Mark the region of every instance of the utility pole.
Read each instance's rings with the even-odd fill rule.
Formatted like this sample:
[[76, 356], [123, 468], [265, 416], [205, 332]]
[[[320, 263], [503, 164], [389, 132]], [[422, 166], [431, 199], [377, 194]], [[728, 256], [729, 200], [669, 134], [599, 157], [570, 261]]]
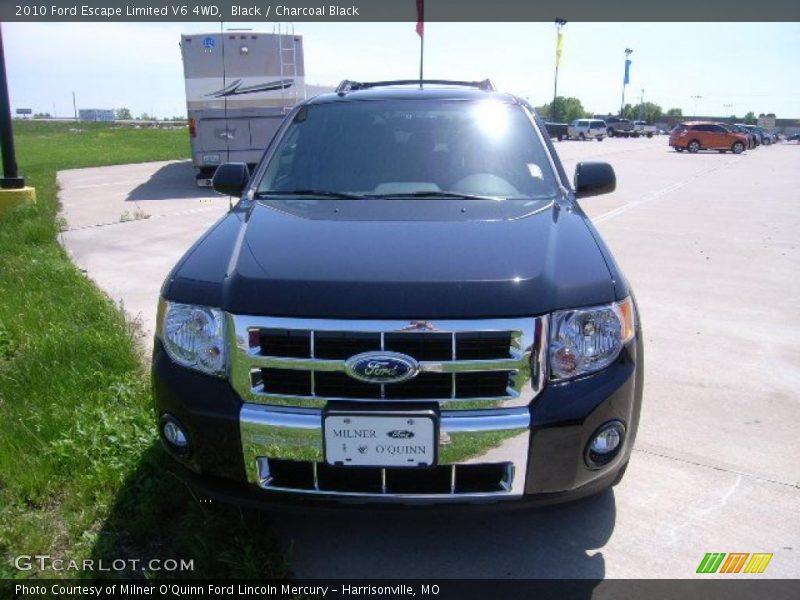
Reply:
[[78, 114], [76, 100], [75, 92], [73, 90], [72, 94], [73, 102], [74, 116], [74, 120], [78, 122]]
[[563, 35], [562, 30], [567, 21], [558, 17], [555, 21], [557, 35], [556, 44], [556, 55], [554, 81], [554, 94], [550, 117], [551, 121], [556, 122], [558, 121], [557, 99], [557, 86], [559, 67], [561, 57], [563, 42]]

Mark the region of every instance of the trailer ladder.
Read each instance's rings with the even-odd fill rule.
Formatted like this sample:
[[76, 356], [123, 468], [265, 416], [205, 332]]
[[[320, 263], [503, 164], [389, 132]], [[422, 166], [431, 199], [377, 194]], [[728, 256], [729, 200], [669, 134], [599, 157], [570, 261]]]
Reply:
[[300, 101], [300, 93], [297, 78], [297, 62], [296, 43], [293, 24], [287, 25], [284, 31], [279, 23], [277, 24], [277, 31], [279, 46], [279, 51], [280, 73], [281, 81], [285, 81], [289, 77], [293, 83], [288, 89], [281, 87], [281, 108], [285, 114]]

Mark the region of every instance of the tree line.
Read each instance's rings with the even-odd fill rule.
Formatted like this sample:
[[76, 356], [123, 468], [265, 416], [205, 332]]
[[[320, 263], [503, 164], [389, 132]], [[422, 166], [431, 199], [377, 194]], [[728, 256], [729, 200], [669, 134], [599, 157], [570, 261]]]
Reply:
[[[553, 102], [536, 107], [537, 112], [546, 120], [562, 122], [570, 122], [577, 119], [586, 118], [591, 118], [596, 114], [586, 110], [578, 98], [557, 96], [555, 100], [555, 114], [553, 110]], [[671, 108], [665, 111], [659, 105], [652, 102], [645, 102], [634, 105], [626, 103], [623, 108], [622, 117], [632, 120], [641, 120], [651, 124], [663, 117], [680, 117], [684, 116], [680, 108]], [[754, 112], [750, 111], [743, 116], [742, 122], [746, 124], [757, 124], [757, 118]], [[761, 113], [758, 117], [775, 117], [775, 113]], [[738, 119], [737, 115], [731, 115], [731, 119]]]

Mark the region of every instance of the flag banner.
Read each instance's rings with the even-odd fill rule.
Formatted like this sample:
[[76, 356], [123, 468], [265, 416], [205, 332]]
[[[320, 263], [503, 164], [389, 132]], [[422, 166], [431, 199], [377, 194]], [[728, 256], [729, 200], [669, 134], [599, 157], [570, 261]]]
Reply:
[[561, 61], [563, 46], [563, 33], [559, 30], [557, 34], [556, 57], [556, 66], [559, 66]]
[[424, 0], [416, 0], [417, 17], [416, 32], [421, 38], [424, 34]]
[[630, 59], [626, 59], [625, 64], [624, 83], [625, 85], [629, 84], [630, 78], [630, 66], [632, 62]]

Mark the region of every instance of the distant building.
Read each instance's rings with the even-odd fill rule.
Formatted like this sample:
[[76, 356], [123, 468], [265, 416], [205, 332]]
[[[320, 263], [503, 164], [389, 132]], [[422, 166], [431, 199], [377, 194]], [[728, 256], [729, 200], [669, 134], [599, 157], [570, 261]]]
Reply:
[[96, 122], [110, 122], [115, 120], [115, 111], [112, 109], [79, 109], [79, 118], [81, 121]]
[[776, 125], [776, 118], [773, 114], [772, 116], [759, 116], [757, 120], [757, 126], [770, 130], [775, 129]]

